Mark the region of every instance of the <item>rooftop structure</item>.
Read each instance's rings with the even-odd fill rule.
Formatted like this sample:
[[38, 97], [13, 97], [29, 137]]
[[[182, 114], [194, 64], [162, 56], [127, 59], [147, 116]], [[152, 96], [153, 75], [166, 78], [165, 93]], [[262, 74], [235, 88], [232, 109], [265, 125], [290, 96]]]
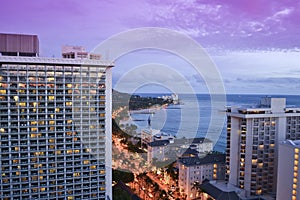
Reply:
[[62, 46], [62, 56], [63, 58], [80, 59], [84, 59], [88, 58], [92, 60], [99, 60], [101, 59], [101, 55], [100, 54], [88, 53], [84, 47], [80, 46]]
[[0, 55], [5, 56], [38, 56], [39, 54], [39, 43], [38, 36], [36, 35], [15, 34], [10, 34], [0, 33]]

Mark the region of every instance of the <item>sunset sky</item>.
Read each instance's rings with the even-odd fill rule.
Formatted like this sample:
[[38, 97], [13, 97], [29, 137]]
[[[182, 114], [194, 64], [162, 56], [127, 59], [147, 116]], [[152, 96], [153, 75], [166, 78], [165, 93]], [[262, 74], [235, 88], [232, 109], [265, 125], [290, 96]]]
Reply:
[[[61, 45], [83, 45], [90, 51], [97, 45], [111, 36], [133, 28], [146, 27], [160, 27], [172, 29], [188, 35], [198, 42], [207, 52], [220, 72], [227, 92], [232, 93], [292, 94], [299, 94], [300, 88], [300, 1], [290, 0], [275, 1], [265, 0], [254, 0], [250, 1], [232, 0], [128, 0], [121, 1], [113, 0], [91, 0], [87, 1], [71, 0], [23, 0], [12, 0], [8, 1], [0, 0], [0, 33], [14, 33], [35, 34], [39, 36], [41, 56], [52, 57], [60, 57]], [[125, 73], [137, 65], [153, 62], [165, 64], [175, 69], [189, 80], [196, 92], [207, 92], [200, 75], [190, 69], [187, 63], [168, 54], [155, 51], [147, 51], [129, 54], [116, 61], [116, 66], [113, 71], [115, 82]], [[103, 52], [103, 58], [109, 59], [110, 52]], [[152, 87], [154, 93], [160, 88]], [[164, 76], [157, 72], [156, 76]], [[150, 86], [144, 90], [151, 90]]]

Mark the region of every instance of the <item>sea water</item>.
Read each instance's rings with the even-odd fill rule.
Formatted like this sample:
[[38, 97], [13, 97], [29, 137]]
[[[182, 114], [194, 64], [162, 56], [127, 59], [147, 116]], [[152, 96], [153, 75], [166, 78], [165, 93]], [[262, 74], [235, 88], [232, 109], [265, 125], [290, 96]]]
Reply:
[[[175, 136], [179, 134], [187, 138], [200, 137], [209, 137], [207, 133], [210, 124], [212, 131], [217, 130], [214, 135], [216, 143], [214, 147], [215, 151], [225, 152], [226, 144], [226, 119], [221, 123], [216, 123], [211, 119], [214, 108], [211, 105], [211, 96], [208, 94], [178, 94], [181, 104], [182, 105], [171, 105], [166, 108], [159, 109], [153, 114], [132, 114], [131, 117], [134, 123], [138, 126], [140, 130], [149, 128], [149, 124], [153, 129], [157, 129]], [[256, 106], [262, 97], [266, 97], [266, 95], [242, 95], [228, 94], [224, 103], [223, 109], [218, 110], [217, 112], [224, 112], [226, 106], [230, 106], [234, 105], [248, 107]], [[292, 95], [269, 95], [272, 97], [277, 97], [286, 98], [288, 107], [300, 107], [300, 96]], [[137, 94], [144, 97], [157, 97], [162, 96], [161, 94]], [[150, 124], [149, 123], [149, 118], [151, 119]]]

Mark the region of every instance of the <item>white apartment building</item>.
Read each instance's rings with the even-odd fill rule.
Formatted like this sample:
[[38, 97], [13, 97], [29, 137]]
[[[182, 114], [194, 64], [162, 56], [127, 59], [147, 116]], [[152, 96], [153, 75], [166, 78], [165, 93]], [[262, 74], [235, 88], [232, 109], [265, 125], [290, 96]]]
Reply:
[[293, 141], [289, 140], [286, 140], [279, 145], [278, 171], [277, 176], [277, 196], [276, 194], [277, 199], [288, 199], [295, 200], [300, 199], [300, 175], [299, 177], [300, 171], [299, 157], [300, 151], [300, 140]]
[[287, 139], [295, 140], [296, 139], [300, 139], [300, 108], [286, 108], [286, 98], [273, 98], [267, 97], [262, 99], [260, 105], [253, 107], [243, 108], [245, 107], [232, 107], [227, 110], [227, 134], [226, 165], [226, 180], [230, 183], [246, 191], [246, 196], [272, 194], [276, 194], [277, 179], [278, 145], [281, 142]]
[[184, 157], [179, 159], [177, 163], [178, 163], [179, 174], [178, 183], [181, 195], [188, 200], [199, 198], [201, 197], [201, 192], [200, 194], [199, 188], [200, 184], [205, 180], [225, 180], [225, 154], [209, 154], [202, 158], [197, 157], [199, 156], [189, 157]]

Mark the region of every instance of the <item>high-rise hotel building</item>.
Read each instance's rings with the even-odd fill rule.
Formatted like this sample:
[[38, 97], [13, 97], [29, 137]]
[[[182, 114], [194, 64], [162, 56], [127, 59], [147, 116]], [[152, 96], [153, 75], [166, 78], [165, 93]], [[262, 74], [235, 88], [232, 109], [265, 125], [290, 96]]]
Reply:
[[277, 199], [284, 199], [299, 200], [300, 198], [300, 165], [299, 161], [300, 151], [300, 140], [286, 140], [279, 145], [278, 171], [277, 175], [278, 179], [277, 188]]
[[227, 110], [227, 147], [226, 152], [227, 154], [226, 163], [227, 161], [226, 178], [229, 183], [245, 190], [247, 196], [256, 195], [275, 194], [276, 192], [278, 160], [278, 147], [279, 143], [287, 139], [293, 140], [300, 139], [300, 108], [286, 108], [286, 98], [273, 98], [267, 97], [262, 99], [259, 106], [246, 108], [242, 107], [232, 107]]
[[[31, 55], [34, 45], [28, 42], [18, 44], [21, 40], [16, 41], [11, 48], [10, 41], [2, 38], [8, 45], [1, 46], [0, 50], [4, 56], [0, 56], [0, 152], [1, 156], [0, 165], [0, 195], [2, 199], [107, 199], [111, 199], [111, 151], [111, 71], [112, 63], [99, 60], [79, 59], [65, 59], [15, 56], [13, 52], [19, 51], [17, 54]], [[27, 45], [27, 50], [21, 49]]]

